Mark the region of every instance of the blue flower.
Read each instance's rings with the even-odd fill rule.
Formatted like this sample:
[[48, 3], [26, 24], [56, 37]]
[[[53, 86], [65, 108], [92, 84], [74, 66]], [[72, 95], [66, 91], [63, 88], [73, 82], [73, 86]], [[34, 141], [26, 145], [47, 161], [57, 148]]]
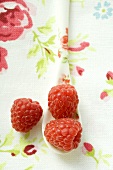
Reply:
[[93, 15], [97, 18], [95, 19], [107, 19], [113, 15], [113, 8], [112, 8], [110, 3], [107, 1], [106, 1], [102, 3], [100, 2], [98, 2], [97, 6], [94, 7], [96, 11]]

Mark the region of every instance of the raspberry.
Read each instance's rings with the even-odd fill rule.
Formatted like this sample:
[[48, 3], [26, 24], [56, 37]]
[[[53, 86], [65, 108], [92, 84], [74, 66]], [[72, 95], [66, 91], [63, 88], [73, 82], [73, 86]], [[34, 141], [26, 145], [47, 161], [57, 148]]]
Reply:
[[32, 99], [26, 98], [22, 98], [15, 100], [12, 106], [11, 111], [11, 117], [12, 127], [17, 131], [22, 132], [26, 132], [30, 131], [33, 127], [34, 126], [37, 124], [40, 119], [42, 115], [43, 110], [42, 109], [40, 105], [37, 101], [32, 101]]
[[48, 142], [55, 147], [61, 150], [66, 151], [70, 151], [77, 148], [81, 140], [81, 136], [82, 128], [80, 122], [77, 121], [71, 118], [63, 118], [59, 119], [52, 120], [46, 125], [45, 129], [44, 134]]
[[61, 84], [63, 85], [59, 85], [52, 87], [50, 91], [49, 90], [48, 99], [48, 103], [49, 109], [52, 115], [55, 119], [64, 118], [73, 118], [75, 113], [76, 113], [77, 108], [79, 101], [78, 97], [77, 92], [74, 87], [75, 86], [73, 86], [69, 84]]

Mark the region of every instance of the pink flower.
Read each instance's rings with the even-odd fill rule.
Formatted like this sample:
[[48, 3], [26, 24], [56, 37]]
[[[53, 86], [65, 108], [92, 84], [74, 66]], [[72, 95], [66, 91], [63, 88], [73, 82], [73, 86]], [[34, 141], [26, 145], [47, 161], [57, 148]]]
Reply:
[[105, 101], [107, 101], [111, 98], [109, 97], [107, 92], [103, 91], [100, 95], [100, 98]]
[[108, 80], [113, 79], [113, 72], [109, 71], [108, 71], [106, 75], [106, 76]]
[[84, 69], [78, 66], [76, 66], [76, 69], [79, 75], [82, 76], [82, 75], [84, 71]]
[[68, 50], [75, 52], [81, 51], [85, 49], [87, 46], [88, 48], [90, 44], [88, 43], [90, 42], [83, 42], [81, 43], [80, 43], [78, 47], [69, 47]]
[[32, 155], [36, 153], [37, 151], [35, 148], [35, 146], [31, 144], [32, 145], [27, 145], [24, 149], [24, 153], [26, 153], [28, 155]]
[[74, 66], [74, 68], [71, 72], [72, 75], [77, 76], [82, 76], [84, 71], [86, 71], [84, 69], [78, 66]]
[[86, 154], [93, 151], [94, 147], [89, 143], [84, 142], [86, 143], [83, 144], [82, 151], [85, 155]]
[[106, 97], [108, 96], [107, 92], [103, 91], [100, 96], [100, 97], [102, 100]]
[[[5, 42], [6, 41], [10, 40], [14, 40], [20, 37], [24, 31], [24, 29], [28, 29], [32, 27], [33, 23], [32, 25], [32, 20], [30, 16], [28, 10], [29, 12], [29, 10], [26, 4], [23, 0], [0, 0], [0, 8], [2, 11], [0, 14], [0, 40]], [[6, 7], [5, 1], [6, 2], [10, 4], [11, 2], [14, 3], [15, 7], [11, 8]], [[27, 25], [23, 24], [25, 21], [27, 17]], [[22, 5], [24, 9], [21, 9], [21, 5]]]
[[5, 58], [7, 55], [7, 50], [4, 48], [0, 47], [0, 70], [1, 72], [3, 68], [6, 69], [8, 68], [7, 62], [6, 62]]

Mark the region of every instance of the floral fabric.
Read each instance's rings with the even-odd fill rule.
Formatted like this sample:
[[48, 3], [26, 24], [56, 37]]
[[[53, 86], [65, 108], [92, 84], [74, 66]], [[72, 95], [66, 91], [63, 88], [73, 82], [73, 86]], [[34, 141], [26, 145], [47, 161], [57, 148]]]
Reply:
[[[112, 152], [113, 148], [113, 120], [112, 116], [113, 108], [113, 32], [113, 0], [70, 0], [69, 21], [69, 25], [65, 24], [61, 19], [60, 23], [64, 26], [63, 30], [58, 29], [57, 16], [56, 12], [59, 8], [54, 1], [48, 0], [0, 0], [0, 126], [0, 170], [35, 170], [37, 169], [46, 170], [58, 169], [73, 170], [89, 169], [94, 170], [113, 170], [113, 156]], [[42, 137], [42, 119], [28, 134], [21, 134], [12, 129], [10, 119], [10, 109], [12, 104], [15, 99], [23, 97], [30, 98], [34, 100], [38, 100], [42, 106], [45, 113], [47, 106], [47, 96], [50, 89], [56, 81], [59, 83], [68, 83], [71, 81], [77, 90], [79, 97], [79, 110], [81, 114], [83, 130], [82, 140], [79, 148], [71, 153], [64, 155], [57, 155], [49, 150]], [[67, 65], [67, 71], [62, 70], [63, 63]], [[58, 64], [62, 58], [62, 65]]]

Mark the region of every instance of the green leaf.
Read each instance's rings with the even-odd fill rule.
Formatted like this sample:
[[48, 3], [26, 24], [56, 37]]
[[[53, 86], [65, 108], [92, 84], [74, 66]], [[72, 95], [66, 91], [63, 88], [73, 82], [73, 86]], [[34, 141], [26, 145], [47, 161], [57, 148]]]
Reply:
[[6, 165], [6, 162], [5, 162], [1, 164], [0, 165], [0, 170], [3, 170]]
[[50, 18], [49, 19], [46, 23], [46, 26], [51, 27], [52, 27], [52, 26], [55, 22], [56, 20], [54, 16]]
[[37, 70], [36, 69], [37, 73], [40, 69], [42, 69], [46, 67], [47, 59], [43, 58], [41, 58], [38, 62], [36, 66]]
[[41, 145], [43, 146], [42, 147], [48, 148], [47, 144], [45, 143]]
[[27, 170], [33, 170], [34, 166], [35, 165], [32, 165], [30, 166], [24, 169]]
[[47, 151], [45, 149], [41, 149], [41, 151], [45, 154], [47, 154]]
[[48, 41], [44, 42], [42, 42], [43, 45], [47, 47], [49, 46]]
[[54, 36], [51, 36], [47, 42], [47, 43], [51, 45], [56, 43], [54, 42], [56, 37], [56, 35], [52, 35]]
[[40, 46], [37, 44], [35, 44], [29, 51], [27, 57], [30, 58], [33, 56], [36, 56], [40, 49]]
[[102, 150], [99, 150], [98, 154], [101, 159], [102, 156]]
[[37, 28], [40, 33], [47, 35], [52, 32], [52, 26], [55, 21], [55, 17], [52, 17], [47, 21], [45, 26], [39, 27]]
[[38, 156], [35, 154], [35, 158], [38, 162], [40, 160]]
[[47, 70], [48, 61], [47, 58], [41, 58], [38, 62], [36, 66], [36, 71], [38, 74], [38, 78], [40, 78]]
[[68, 61], [68, 57], [63, 57], [62, 62], [63, 63], [67, 63]]
[[104, 164], [107, 164], [105, 165], [110, 166], [110, 163], [106, 160], [103, 159]]
[[106, 154], [102, 156], [105, 158], [111, 158], [113, 156], [110, 154]]
[[42, 4], [45, 5], [46, 0], [42, 0]]
[[12, 129], [11, 130], [5, 137], [5, 139], [3, 143], [0, 147], [4, 146], [8, 146], [12, 145], [14, 138], [14, 133]]
[[86, 35], [82, 37], [82, 40], [84, 40], [88, 38], [89, 36], [90, 35]]
[[94, 48], [91, 46], [89, 46], [88, 49], [89, 50], [93, 52], [96, 52], [95, 48]]
[[41, 26], [43, 27], [38, 27], [38, 31], [43, 34], [47, 35], [52, 32], [52, 28], [49, 26]]
[[36, 32], [34, 30], [33, 33], [33, 41], [35, 42], [37, 40], [38, 36]]
[[107, 83], [113, 86], [113, 79], [108, 79], [110, 80], [106, 80], [106, 84]]
[[40, 138], [39, 143], [43, 142], [45, 140], [42, 138]]
[[73, 71], [74, 67], [74, 65], [69, 63], [69, 67], [70, 71]]
[[45, 49], [45, 54], [47, 58], [48, 60], [48, 58], [53, 62], [55, 62], [55, 58], [54, 57], [55, 55], [52, 50], [48, 49]]

